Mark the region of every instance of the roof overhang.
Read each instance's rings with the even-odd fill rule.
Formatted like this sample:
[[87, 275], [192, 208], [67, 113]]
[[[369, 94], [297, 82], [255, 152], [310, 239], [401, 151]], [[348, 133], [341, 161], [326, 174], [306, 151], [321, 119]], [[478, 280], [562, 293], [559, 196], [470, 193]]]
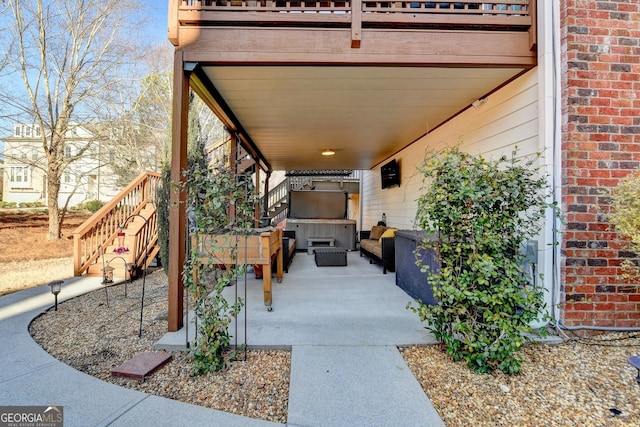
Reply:
[[[232, 133], [236, 133], [252, 154], [261, 161], [263, 168], [277, 170], [306, 169], [369, 169], [384, 161], [490, 93], [525, 71], [525, 67], [465, 67], [363, 66], [202, 65], [196, 75], [195, 89]], [[334, 156], [321, 156], [323, 149], [335, 150]]]

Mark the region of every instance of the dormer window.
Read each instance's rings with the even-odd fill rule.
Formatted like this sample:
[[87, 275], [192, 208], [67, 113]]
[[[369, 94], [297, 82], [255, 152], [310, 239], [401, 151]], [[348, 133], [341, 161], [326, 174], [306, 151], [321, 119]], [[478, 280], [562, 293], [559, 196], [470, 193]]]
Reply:
[[32, 127], [30, 126], [25, 126], [25, 136], [27, 137], [31, 137], [32, 131]]
[[22, 125], [15, 125], [15, 128], [14, 135], [20, 137], [18, 136], [22, 136]]

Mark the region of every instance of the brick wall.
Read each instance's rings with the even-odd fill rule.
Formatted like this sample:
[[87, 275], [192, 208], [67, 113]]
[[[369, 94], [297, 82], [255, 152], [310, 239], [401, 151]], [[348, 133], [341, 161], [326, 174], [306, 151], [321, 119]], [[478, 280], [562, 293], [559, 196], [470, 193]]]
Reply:
[[640, 327], [640, 285], [623, 280], [620, 275], [620, 264], [623, 259], [636, 256], [628, 251], [628, 244], [617, 236], [608, 223], [609, 197], [618, 180], [640, 166], [640, 0], [561, 0], [561, 33], [563, 121], [562, 125], [563, 177], [562, 206], [566, 221], [562, 244], [563, 258], [561, 298], [565, 303], [561, 311], [562, 320], [566, 326], [576, 325], [628, 327]]

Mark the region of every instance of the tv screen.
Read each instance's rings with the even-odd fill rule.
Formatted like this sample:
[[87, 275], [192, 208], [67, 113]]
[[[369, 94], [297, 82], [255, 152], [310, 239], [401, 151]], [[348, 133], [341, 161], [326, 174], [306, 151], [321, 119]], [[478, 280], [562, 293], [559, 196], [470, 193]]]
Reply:
[[400, 173], [398, 164], [395, 159], [387, 163], [381, 167], [381, 179], [382, 189], [383, 189], [395, 186], [400, 186]]

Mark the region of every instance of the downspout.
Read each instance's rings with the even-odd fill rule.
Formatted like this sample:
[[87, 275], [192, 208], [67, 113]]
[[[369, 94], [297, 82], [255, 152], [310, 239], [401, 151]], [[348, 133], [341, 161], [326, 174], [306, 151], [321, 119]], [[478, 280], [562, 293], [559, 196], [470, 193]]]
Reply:
[[553, 246], [552, 257], [552, 266], [553, 270], [551, 296], [551, 319], [558, 319], [557, 307], [559, 302], [561, 279], [561, 237], [560, 229], [562, 222], [558, 210], [561, 206], [561, 194], [562, 190], [560, 177], [562, 176], [562, 148], [560, 130], [562, 121], [561, 114], [561, 88], [560, 84], [561, 74], [560, 45], [560, 38], [559, 5], [557, 0], [551, 3], [550, 10], [552, 28], [551, 33], [552, 66], [553, 116], [553, 137], [552, 141], [553, 169], [552, 184], [554, 205], [559, 208], [553, 209], [552, 230], [552, 242]]
[[[540, 159], [540, 165], [544, 167], [547, 174], [547, 184], [553, 192], [546, 201], [555, 204], [559, 203], [562, 164], [561, 159], [561, 145], [559, 139], [560, 110], [558, 104], [560, 99], [558, 82], [560, 72], [558, 68], [559, 61], [556, 35], [559, 30], [555, 19], [556, 15], [557, 0], [550, 2], [537, 2], [538, 64], [537, 74], [538, 84], [538, 115], [539, 119], [538, 136], [538, 150], [544, 154]], [[548, 208], [545, 215], [545, 225], [539, 236], [543, 243], [538, 250], [538, 255], [541, 259], [539, 272], [543, 278], [542, 285], [545, 291], [544, 300], [545, 305], [544, 314], [550, 315], [551, 321], [555, 321], [558, 315], [556, 308], [559, 297], [560, 275], [560, 248], [558, 244], [559, 232], [558, 228], [559, 222], [557, 209]], [[550, 321], [539, 318], [529, 325], [535, 329], [545, 327]]]
[[[362, 168], [359, 181], [359, 212], [358, 229], [362, 231], [363, 223], [364, 198], [363, 196], [364, 184], [363, 182], [366, 171]], [[359, 245], [359, 237], [360, 235], [358, 231], [356, 233], [357, 241]]]

